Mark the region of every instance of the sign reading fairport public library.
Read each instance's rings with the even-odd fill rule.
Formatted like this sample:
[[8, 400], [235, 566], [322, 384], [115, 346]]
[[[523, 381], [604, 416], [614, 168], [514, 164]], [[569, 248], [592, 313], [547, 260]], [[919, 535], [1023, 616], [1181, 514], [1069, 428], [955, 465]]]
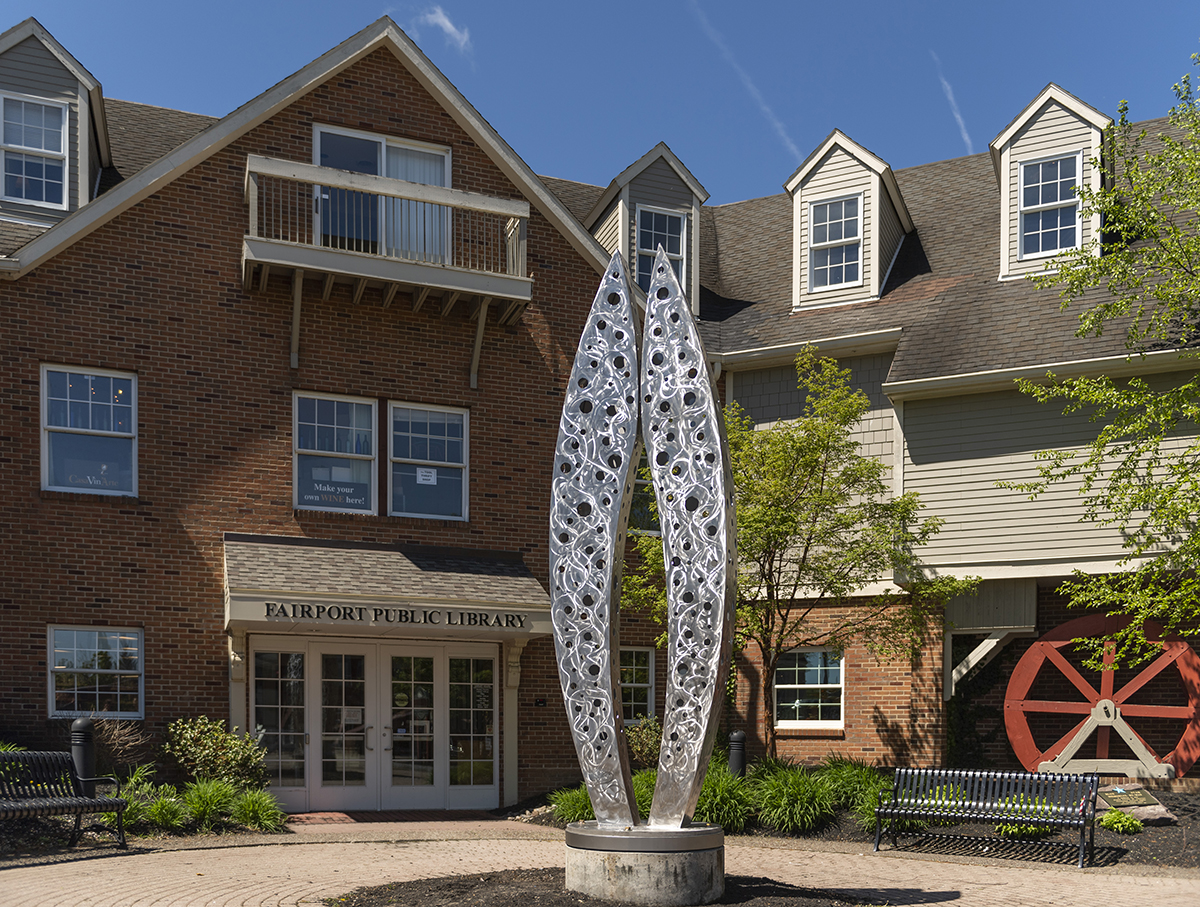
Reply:
[[487, 603], [438, 604], [355, 599], [304, 598], [231, 593], [226, 616], [226, 627], [272, 632], [318, 632], [351, 635], [388, 636], [469, 636], [476, 638], [538, 635], [552, 633], [548, 609], [505, 606], [497, 608]]

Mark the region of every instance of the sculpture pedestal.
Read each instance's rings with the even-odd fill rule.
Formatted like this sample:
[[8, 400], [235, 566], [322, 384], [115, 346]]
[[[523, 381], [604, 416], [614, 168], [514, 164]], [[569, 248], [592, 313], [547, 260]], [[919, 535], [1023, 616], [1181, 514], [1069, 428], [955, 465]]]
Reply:
[[681, 829], [651, 829], [644, 825], [629, 828], [601, 827], [592, 821], [569, 824], [566, 831], [566, 889], [599, 898], [640, 904], [682, 907], [712, 903], [724, 894], [724, 849], [722, 828], [714, 825], [696, 825]]

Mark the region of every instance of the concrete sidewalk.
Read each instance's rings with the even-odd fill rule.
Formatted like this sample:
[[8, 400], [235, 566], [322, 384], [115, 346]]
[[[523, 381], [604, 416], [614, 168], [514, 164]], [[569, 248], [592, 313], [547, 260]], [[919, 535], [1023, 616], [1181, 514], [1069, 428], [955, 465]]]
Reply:
[[[563, 832], [513, 821], [465, 818], [437, 821], [306, 824], [285, 836], [229, 836], [167, 843], [136, 842], [128, 853], [105, 846], [67, 854], [43, 863], [0, 868], [0, 904], [4, 907], [293, 907], [313, 905], [360, 887], [424, 878], [512, 869], [563, 866]], [[1102, 904], [1146, 903], [1158, 907], [1197, 907], [1200, 903], [1200, 872], [1189, 870], [1154, 872], [1154, 867], [1077, 868], [1031, 862], [897, 852], [872, 854], [869, 847], [831, 844], [816, 850], [810, 841], [740, 837], [727, 839], [727, 875], [759, 877], [888, 905], [957, 903], [966, 907], [1097, 907]]]

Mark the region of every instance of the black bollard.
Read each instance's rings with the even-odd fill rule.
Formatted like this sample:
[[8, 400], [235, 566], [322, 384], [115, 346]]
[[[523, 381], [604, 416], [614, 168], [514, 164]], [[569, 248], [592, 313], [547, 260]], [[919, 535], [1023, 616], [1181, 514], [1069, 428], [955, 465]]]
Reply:
[[[94, 740], [94, 726], [91, 718], [78, 718], [71, 725], [71, 752], [76, 775], [81, 778], [94, 778], [96, 763]], [[94, 797], [96, 784], [93, 780], [82, 784], [83, 794], [88, 797]]]
[[746, 764], [745, 746], [746, 736], [745, 731], [735, 730], [729, 736], [729, 770], [731, 775], [741, 778], [745, 776]]

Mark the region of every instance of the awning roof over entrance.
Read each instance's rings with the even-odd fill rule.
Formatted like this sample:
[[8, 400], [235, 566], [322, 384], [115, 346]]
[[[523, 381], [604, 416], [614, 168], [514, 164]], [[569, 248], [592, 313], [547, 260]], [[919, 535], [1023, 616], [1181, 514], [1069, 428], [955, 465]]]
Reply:
[[518, 554], [513, 553], [226, 533], [224, 540], [226, 575], [226, 627], [272, 632], [316, 632], [379, 636], [451, 636], [475, 638], [526, 636], [550, 632], [548, 595]]

